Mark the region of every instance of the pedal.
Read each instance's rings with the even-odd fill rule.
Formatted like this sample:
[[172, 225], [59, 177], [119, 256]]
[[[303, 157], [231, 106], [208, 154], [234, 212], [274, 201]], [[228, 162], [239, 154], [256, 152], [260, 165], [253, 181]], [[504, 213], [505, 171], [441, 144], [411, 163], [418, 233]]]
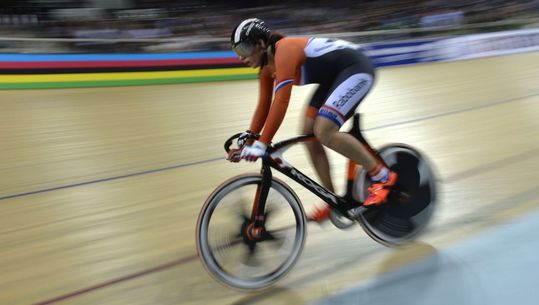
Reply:
[[353, 219], [357, 220], [369, 209], [363, 206], [359, 206], [359, 207], [348, 210], [348, 216]]

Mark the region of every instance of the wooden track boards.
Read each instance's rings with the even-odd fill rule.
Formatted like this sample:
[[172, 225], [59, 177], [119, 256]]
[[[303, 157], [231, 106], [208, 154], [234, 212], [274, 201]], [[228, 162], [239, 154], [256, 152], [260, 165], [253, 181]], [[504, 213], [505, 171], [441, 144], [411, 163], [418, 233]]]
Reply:
[[[457, 62], [380, 69], [376, 87], [359, 108], [364, 113], [366, 136], [376, 145], [392, 142], [408, 143], [424, 151], [436, 167], [440, 181], [440, 204], [431, 228], [418, 244], [404, 250], [387, 249], [371, 240], [358, 228], [348, 231], [339, 231], [330, 225], [310, 225], [304, 253], [290, 275], [272, 289], [258, 294], [243, 294], [220, 286], [207, 275], [196, 257], [194, 236], [197, 214], [206, 197], [219, 183], [236, 174], [258, 171], [256, 164], [230, 164], [224, 160], [222, 144], [229, 135], [247, 128], [257, 95], [257, 82], [247, 81], [182, 85], [62, 90], [3, 91], [0, 115], [0, 284], [0, 304], [26, 305], [35, 304], [216, 304], [271, 304], [303, 304], [325, 296], [352, 284], [369, 279], [433, 252], [450, 242], [465, 238], [479, 229], [488, 227], [539, 205], [539, 52]], [[275, 139], [282, 139], [298, 134], [304, 101], [315, 87], [295, 87], [288, 114]], [[299, 146], [287, 154], [288, 160], [309, 175], [315, 175]], [[342, 189], [345, 166], [342, 158], [332, 152], [332, 166], [336, 184]], [[291, 183], [308, 210], [320, 202], [317, 198]]]

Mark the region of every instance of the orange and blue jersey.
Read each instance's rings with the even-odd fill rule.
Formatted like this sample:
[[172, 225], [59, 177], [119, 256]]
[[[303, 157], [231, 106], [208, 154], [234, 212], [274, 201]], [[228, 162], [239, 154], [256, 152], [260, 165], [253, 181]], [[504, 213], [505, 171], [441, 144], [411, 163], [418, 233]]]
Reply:
[[286, 37], [277, 42], [274, 57], [274, 67], [267, 65], [260, 71], [259, 80], [259, 101], [249, 130], [259, 132], [263, 129], [260, 141], [267, 143], [271, 141], [284, 118], [291, 94], [292, 86], [317, 83], [328, 92], [323, 92], [324, 99], [334, 96], [332, 105], [326, 101], [317, 101], [318, 105], [310, 105], [320, 109], [319, 114], [341, 126], [347, 118], [347, 114], [354, 109], [372, 85], [374, 77], [374, 69], [364, 54], [360, 51], [358, 46], [346, 41], [323, 38], [301, 37]]

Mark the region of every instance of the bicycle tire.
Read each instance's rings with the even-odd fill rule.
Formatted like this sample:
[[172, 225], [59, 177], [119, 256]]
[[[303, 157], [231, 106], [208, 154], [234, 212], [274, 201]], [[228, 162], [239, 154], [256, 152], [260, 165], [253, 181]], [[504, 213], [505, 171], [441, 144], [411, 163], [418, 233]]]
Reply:
[[[220, 224], [216, 217], [228, 217], [231, 213], [226, 208], [229, 200], [232, 209], [242, 209], [240, 199], [233, 197], [241, 195], [237, 190], [254, 191], [263, 179], [259, 174], [249, 174], [235, 177], [228, 180], [215, 189], [203, 205], [197, 222], [196, 241], [198, 254], [204, 267], [213, 278], [226, 286], [241, 290], [258, 290], [268, 288], [287, 274], [299, 258], [304, 245], [306, 234], [306, 219], [304, 211], [298, 196], [283, 182], [275, 178], [272, 179], [270, 190], [266, 204], [266, 212], [277, 204], [290, 207], [290, 209], [279, 209], [275, 211], [280, 218], [271, 218], [268, 214], [266, 224], [285, 229], [273, 230], [268, 231], [288, 239], [280, 244], [277, 254], [247, 262], [241, 261], [241, 255], [236, 259], [231, 257], [229, 265], [223, 252], [230, 251], [232, 256], [240, 254], [242, 247], [248, 245], [239, 235], [243, 229], [244, 221], [247, 217], [243, 216], [240, 222], [232, 219], [233, 227], [229, 233], [226, 226]], [[275, 264], [275, 266], [261, 272], [262, 264], [281, 255], [283, 261]], [[210, 240], [214, 232], [224, 237], [215, 244]], [[261, 243], [267, 243], [264, 250], [273, 249], [272, 239]], [[251, 208], [255, 193], [247, 195], [250, 202], [249, 208]], [[294, 221], [290, 225], [284, 226], [289, 221]], [[236, 274], [235, 270], [240, 270], [240, 274]], [[222, 215], [220, 209], [225, 209]], [[260, 266], [255, 264], [260, 260]], [[290, 252], [284, 255], [285, 250]], [[284, 249], [286, 245], [290, 249]], [[214, 224], [218, 228], [213, 228]], [[279, 234], [284, 231], [284, 235]]]

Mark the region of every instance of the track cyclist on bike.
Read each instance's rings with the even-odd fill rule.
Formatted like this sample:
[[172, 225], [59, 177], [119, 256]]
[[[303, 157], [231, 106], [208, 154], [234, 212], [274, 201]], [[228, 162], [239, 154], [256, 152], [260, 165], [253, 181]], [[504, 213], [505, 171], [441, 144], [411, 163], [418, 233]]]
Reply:
[[[382, 164], [359, 141], [349, 134], [339, 131], [340, 127], [352, 116], [358, 106], [373, 86], [375, 75], [374, 67], [370, 60], [355, 44], [342, 40], [313, 37], [286, 37], [279, 33], [271, 31], [261, 19], [251, 18], [243, 21], [232, 31], [231, 40], [232, 48], [245, 64], [253, 68], [259, 68], [259, 100], [248, 132], [261, 133], [260, 139], [243, 148], [241, 158], [250, 161], [255, 161], [265, 153], [267, 147], [283, 121], [289, 102], [293, 85], [319, 84], [307, 107], [303, 123], [303, 134], [314, 134], [319, 141], [308, 143], [307, 148], [314, 166], [323, 186], [334, 192], [328, 159], [322, 144], [366, 168], [373, 182], [369, 190], [369, 195], [362, 205], [369, 206], [384, 204], [391, 188], [396, 183], [397, 175]], [[315, 208], [308, 218], [318, 222], [328, 219], [331, 209], [328, 204], [320, 208]], [[229, 160], [235, 159], [229, 154]]]

